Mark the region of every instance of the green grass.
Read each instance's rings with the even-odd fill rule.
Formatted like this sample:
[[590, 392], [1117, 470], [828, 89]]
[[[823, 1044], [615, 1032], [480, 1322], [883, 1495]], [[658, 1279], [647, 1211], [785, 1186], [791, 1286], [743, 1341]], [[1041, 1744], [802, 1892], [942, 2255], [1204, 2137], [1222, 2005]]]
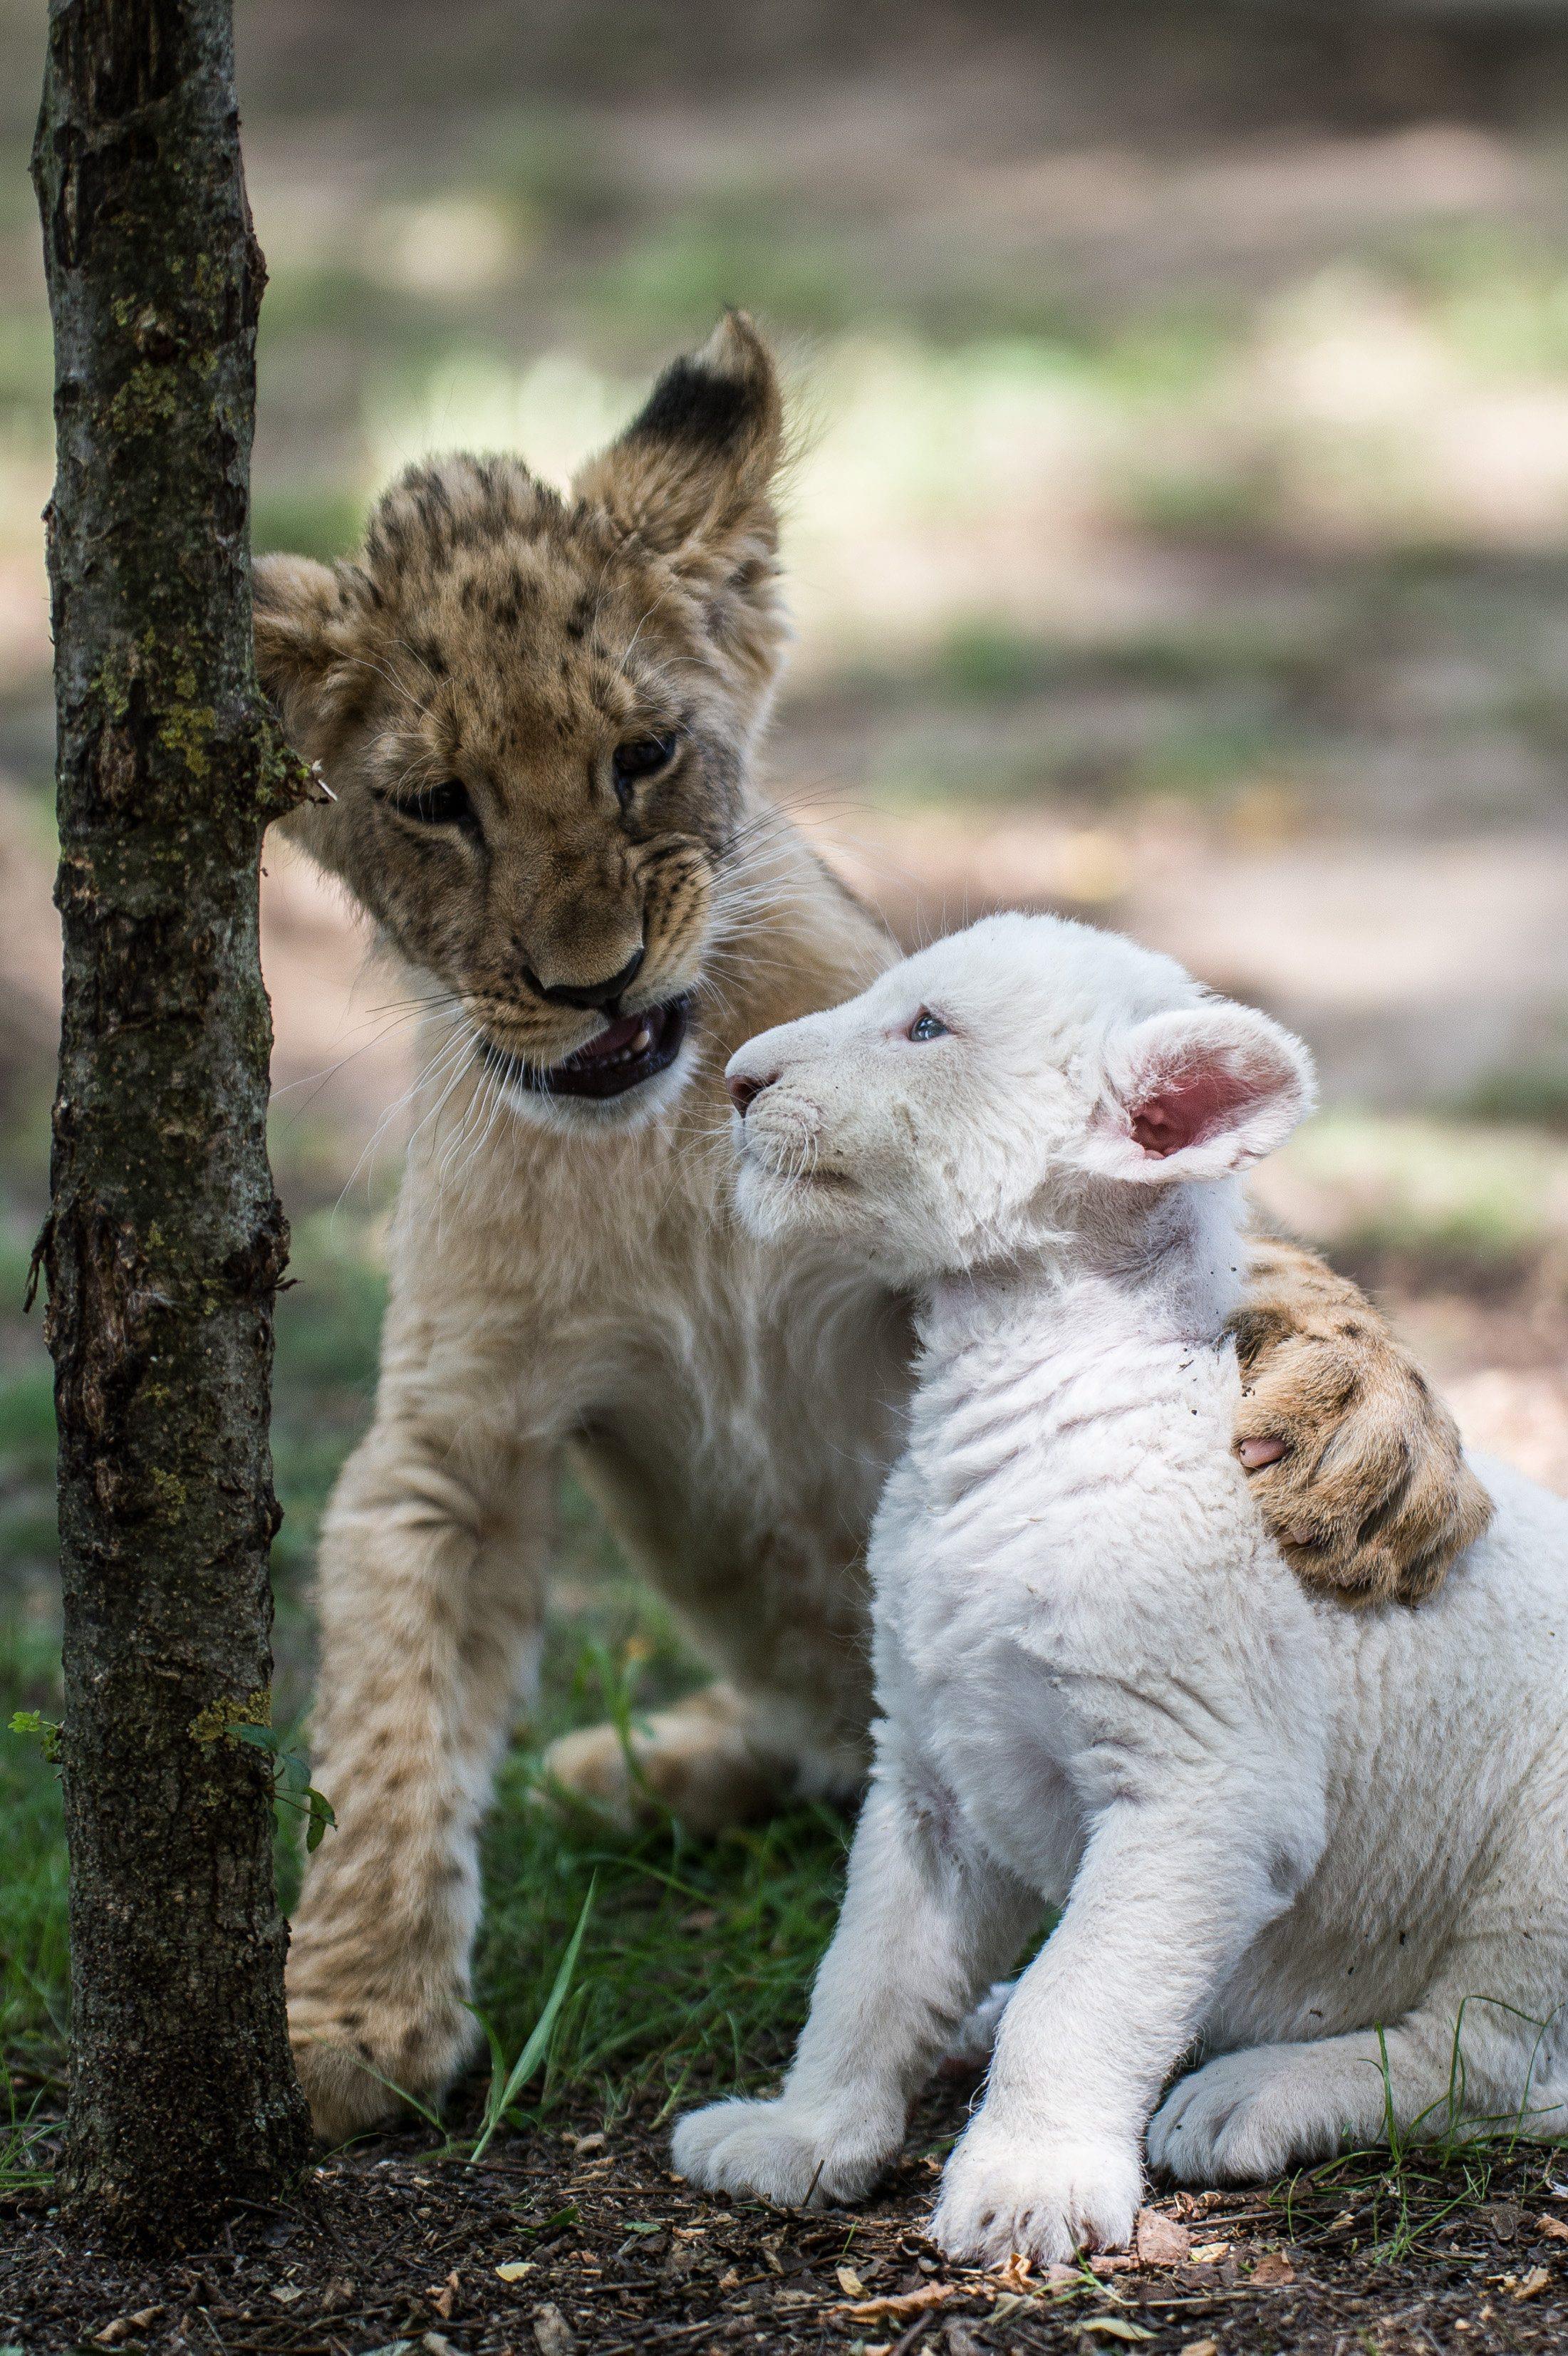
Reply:
[[[1310, 2244], [1324, 2203], [1341, 2213], [1345, 2202], [1366, 2220], [1361, 2236], [1373, 2261], [1390, 2265], [1405, 2258], [1486, 2201], [1501, 2176], [1511, 2201], [1528, 2201], [1532, 2191], [1546, 2195], [1562, 2169], [1563, 2143], [1536, 2143], [1525, 2133], [1529, 2112], [1479, 2118], [1464, 2116], [1466, 2076], [1464, 2043], [1466, 2012], [1483, 2008], [1489, 1999], [1465, 1999], [1454, 2032], [1448, 2086], [1441, 2098], [1404, 2127], [1397, 2120], [1385, 2036], [1378, 2030], [1382, 2066], [1386, 2145], [1348, 2150], [1312, 2169], [1294, 2171], [1271, 2190], [1270, 2204], [1281, 2211], [1287, 2236]], [[1548, 2023], [1537, 2023], [1543, 2042]]]
[[847, 1828], [830, 1810], [806, 1809], [699, 1844], [668, 1823], [633, 1838], [609, 1837], [588, 1817], [564, 1822], [532, 1800], [533, 1762], [524, 1753], [510, 1763], [486, 1847], [487, 1917], [478, 1960], [477, 2003], [509, 2051], [519, 2046], [543, 2006], [562, 1953], [595, 1881], [596, 1900], [575, 1981], [558, 2024], [538, 2105], [589, 2095], [609, 2119], [636, 2097], [651, 2095], [664, 2115], [693, 2089], [753, 2082], [781, 2067], [805, 2011], [810, 1981], [836, 1917]]

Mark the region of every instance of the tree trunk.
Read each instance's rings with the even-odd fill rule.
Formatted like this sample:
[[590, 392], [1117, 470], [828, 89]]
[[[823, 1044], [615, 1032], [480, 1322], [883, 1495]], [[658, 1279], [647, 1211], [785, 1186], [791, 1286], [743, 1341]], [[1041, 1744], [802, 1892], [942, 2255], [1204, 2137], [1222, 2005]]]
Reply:
[[56, 666], [64, 1008], [45, 1261], [59, 1420], [66, 1704], [60, 1746], [71, 1880], [73, 2063], [63, 2188], [66, 2211], [122, 2244], [177, 2244], [231, 2198], [272, 2196], [308, 2151], [307, 2117], [288, 2056], [283, 2003], [284, 1932], [274, 1890], [271, 1762], [230, 1730], [266, 1717], [271, 1665], [268, 1549], [276, 1524], [268, 1436], [273, 1303], [287, 1246], [264, 1148], [271, 1022], [258, 959], [258, 864], [263, 829], [305, 782], [271, 728], [252, 672], [248, 532], [255, 322], [264, 275], [244, 195], [233, 84], [230, 0], [51, 0], [45, 91], [34, 159], [55, 333], [58, 475], [48, 521]]

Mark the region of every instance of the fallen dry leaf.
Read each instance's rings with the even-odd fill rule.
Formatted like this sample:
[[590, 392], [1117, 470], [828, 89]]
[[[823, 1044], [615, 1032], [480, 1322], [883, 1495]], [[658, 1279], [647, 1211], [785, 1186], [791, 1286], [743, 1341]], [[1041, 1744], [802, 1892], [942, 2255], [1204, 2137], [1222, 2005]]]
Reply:
[[1139, 2210], [1134, 2226], [1133, 2247], [1137, 2260], [1143, 2265], [1167, 2266], [1186, 2262], [1191, 2252], [1192, 2237], [1187, 2226], [1159, 2210], [1146, 2205]]
[[1030, 2260], [1021, 2253], [1014, 2252], [997, 2272], [997, 2278], [1010, 2291], [1020, 2291], [1028, 2286], [1032, 2271]]
[[494, 2270], [498, 2277], [506, 2283], [514, 2283], [523, 2278], [532, 2269], [532, 2261], [512, 2260], [498, 2264]]
[[1512, 2287], [1509, 2297], [1516, 2302], [1532, 2298], [1548, 2287], [1552, 2278], [1548, 2268], [1537, 2265]]
[[835, 2269], [837, 2281], [846, 2297], [852, 2299], [863, 2299], [867, 2296], [865, 2284], [853, 2267], [847, 2265], [841, 2265]]
[[1101, 2315], [1085, 2319], [1076, 2327], [1081, 2331], [1093, 2333], [1129, 2343], [1136, 2343], [1151, 2340], [1155, 2336], [1152, 2329], [1122, 2318], [1109, 2315]]
[[113, 2346], [134, 2331], [146, 2330], [164, 2312], [163, 2306], [155, 2306], [113, 2319], [94, 2338], [97, 2344]]
[[1089, 2257], [1090, 2271], [1098, 2278], [1132, 2269], [1137, 2262], [1133, 2256], [1125, 2254], [1097, 2254]]
[[304, 2296], [303, 2286], [297, 2284], [285, 2283], [272, 2286], [270, 2295], [277, 2303], [288, 2305]]
[[857, 2321], [898, 2320], [908, 2319], [943, 2304], [955, 2295], [955, 2286], [930, 2282], [913, 2291], [870, 2297], [857, 2302], [836, 2305], [830, 2312]]
[[1212, 2338], [1206, 2338], [1182, 2344], [1178, 2356], [1219, 2356], [1218, 2344]]
[[1546, 2214], [1540, 2214], [1535, 2221], [1537, 2231], [1542, 2235], [1550, 2239], [1568, 2243], [1568, 2224], [1558, 2219]]
[[1294, 2268], [1283, 2254], [1275, 2252], [1265, 2254], [1253, 2268], [1250, 2278], [1254, 2286], [1282, 2286], [1294, 2283], [1295, 2279]]
[[1230, 2245], [1227, 2242], [1218, 2241], [1195, 2246], [1189, 2251], [1189, 2263], [1196, 2265], [1208, 2265], [1217, 2263], [1230, 2254]]
[[1215, 2188], [1200, 2192], [1177, 2192], [1173, 2197], [1173, 2204], [1179, 2215], [1186, 2216], [1198, 2215], [1224, 2203], [1228, 2195]]

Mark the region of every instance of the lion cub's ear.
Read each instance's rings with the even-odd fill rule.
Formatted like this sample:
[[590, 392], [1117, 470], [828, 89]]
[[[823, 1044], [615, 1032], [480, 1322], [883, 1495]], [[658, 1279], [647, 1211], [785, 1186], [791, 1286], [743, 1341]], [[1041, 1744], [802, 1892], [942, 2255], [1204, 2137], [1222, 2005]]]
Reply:
[[306, 558], [274, 553], [256, 560], [253, 575], [254, 629], [257, 669], [262, 687], [276, 706], [290, 742], [313, 757], [328, 750], [334, 731], [354, 714], [364, 697], [371, 674], [361, 657], [360, 640], [364, 620], [364, 578], [350, 567], [329, 568]]
[[586, 465], [572, 486], [578, 496], [604, 510], [617, 525], [695, 578], [696, 585], [717, 587], [748, 562], [769, 559], [777, 544], [777, 521], [769, 493], [783, 451], [782, 400], [774, 364], [765, 343], [746, 314], [731, 310], [701, 350], [675, 361], [662, 372], [643, 409], [616, 442]]

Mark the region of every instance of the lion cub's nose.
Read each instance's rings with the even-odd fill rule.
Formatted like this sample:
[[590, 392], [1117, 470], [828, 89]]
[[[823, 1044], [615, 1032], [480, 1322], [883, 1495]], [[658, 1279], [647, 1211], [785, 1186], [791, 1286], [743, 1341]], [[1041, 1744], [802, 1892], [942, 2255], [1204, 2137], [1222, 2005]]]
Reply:
[[732, 1102], [743, 1119], [754, 1100], [776, 1081], [778, 1075], [772, 1074], [764, 1078], [743, 1074], [727, 1076], [726, 1084]]
[[634, 981], [644, 962], [645, 949], [640, 946], [618, 973], [588, 985], [557, 984], [545, 981], [529, 966], [522, 967], [523, 979], [530, 989], [549, 1003], [560, 1004], [585, 1011], [599, 1010], [614, 1014], [618, 1010], [620, 998]]

